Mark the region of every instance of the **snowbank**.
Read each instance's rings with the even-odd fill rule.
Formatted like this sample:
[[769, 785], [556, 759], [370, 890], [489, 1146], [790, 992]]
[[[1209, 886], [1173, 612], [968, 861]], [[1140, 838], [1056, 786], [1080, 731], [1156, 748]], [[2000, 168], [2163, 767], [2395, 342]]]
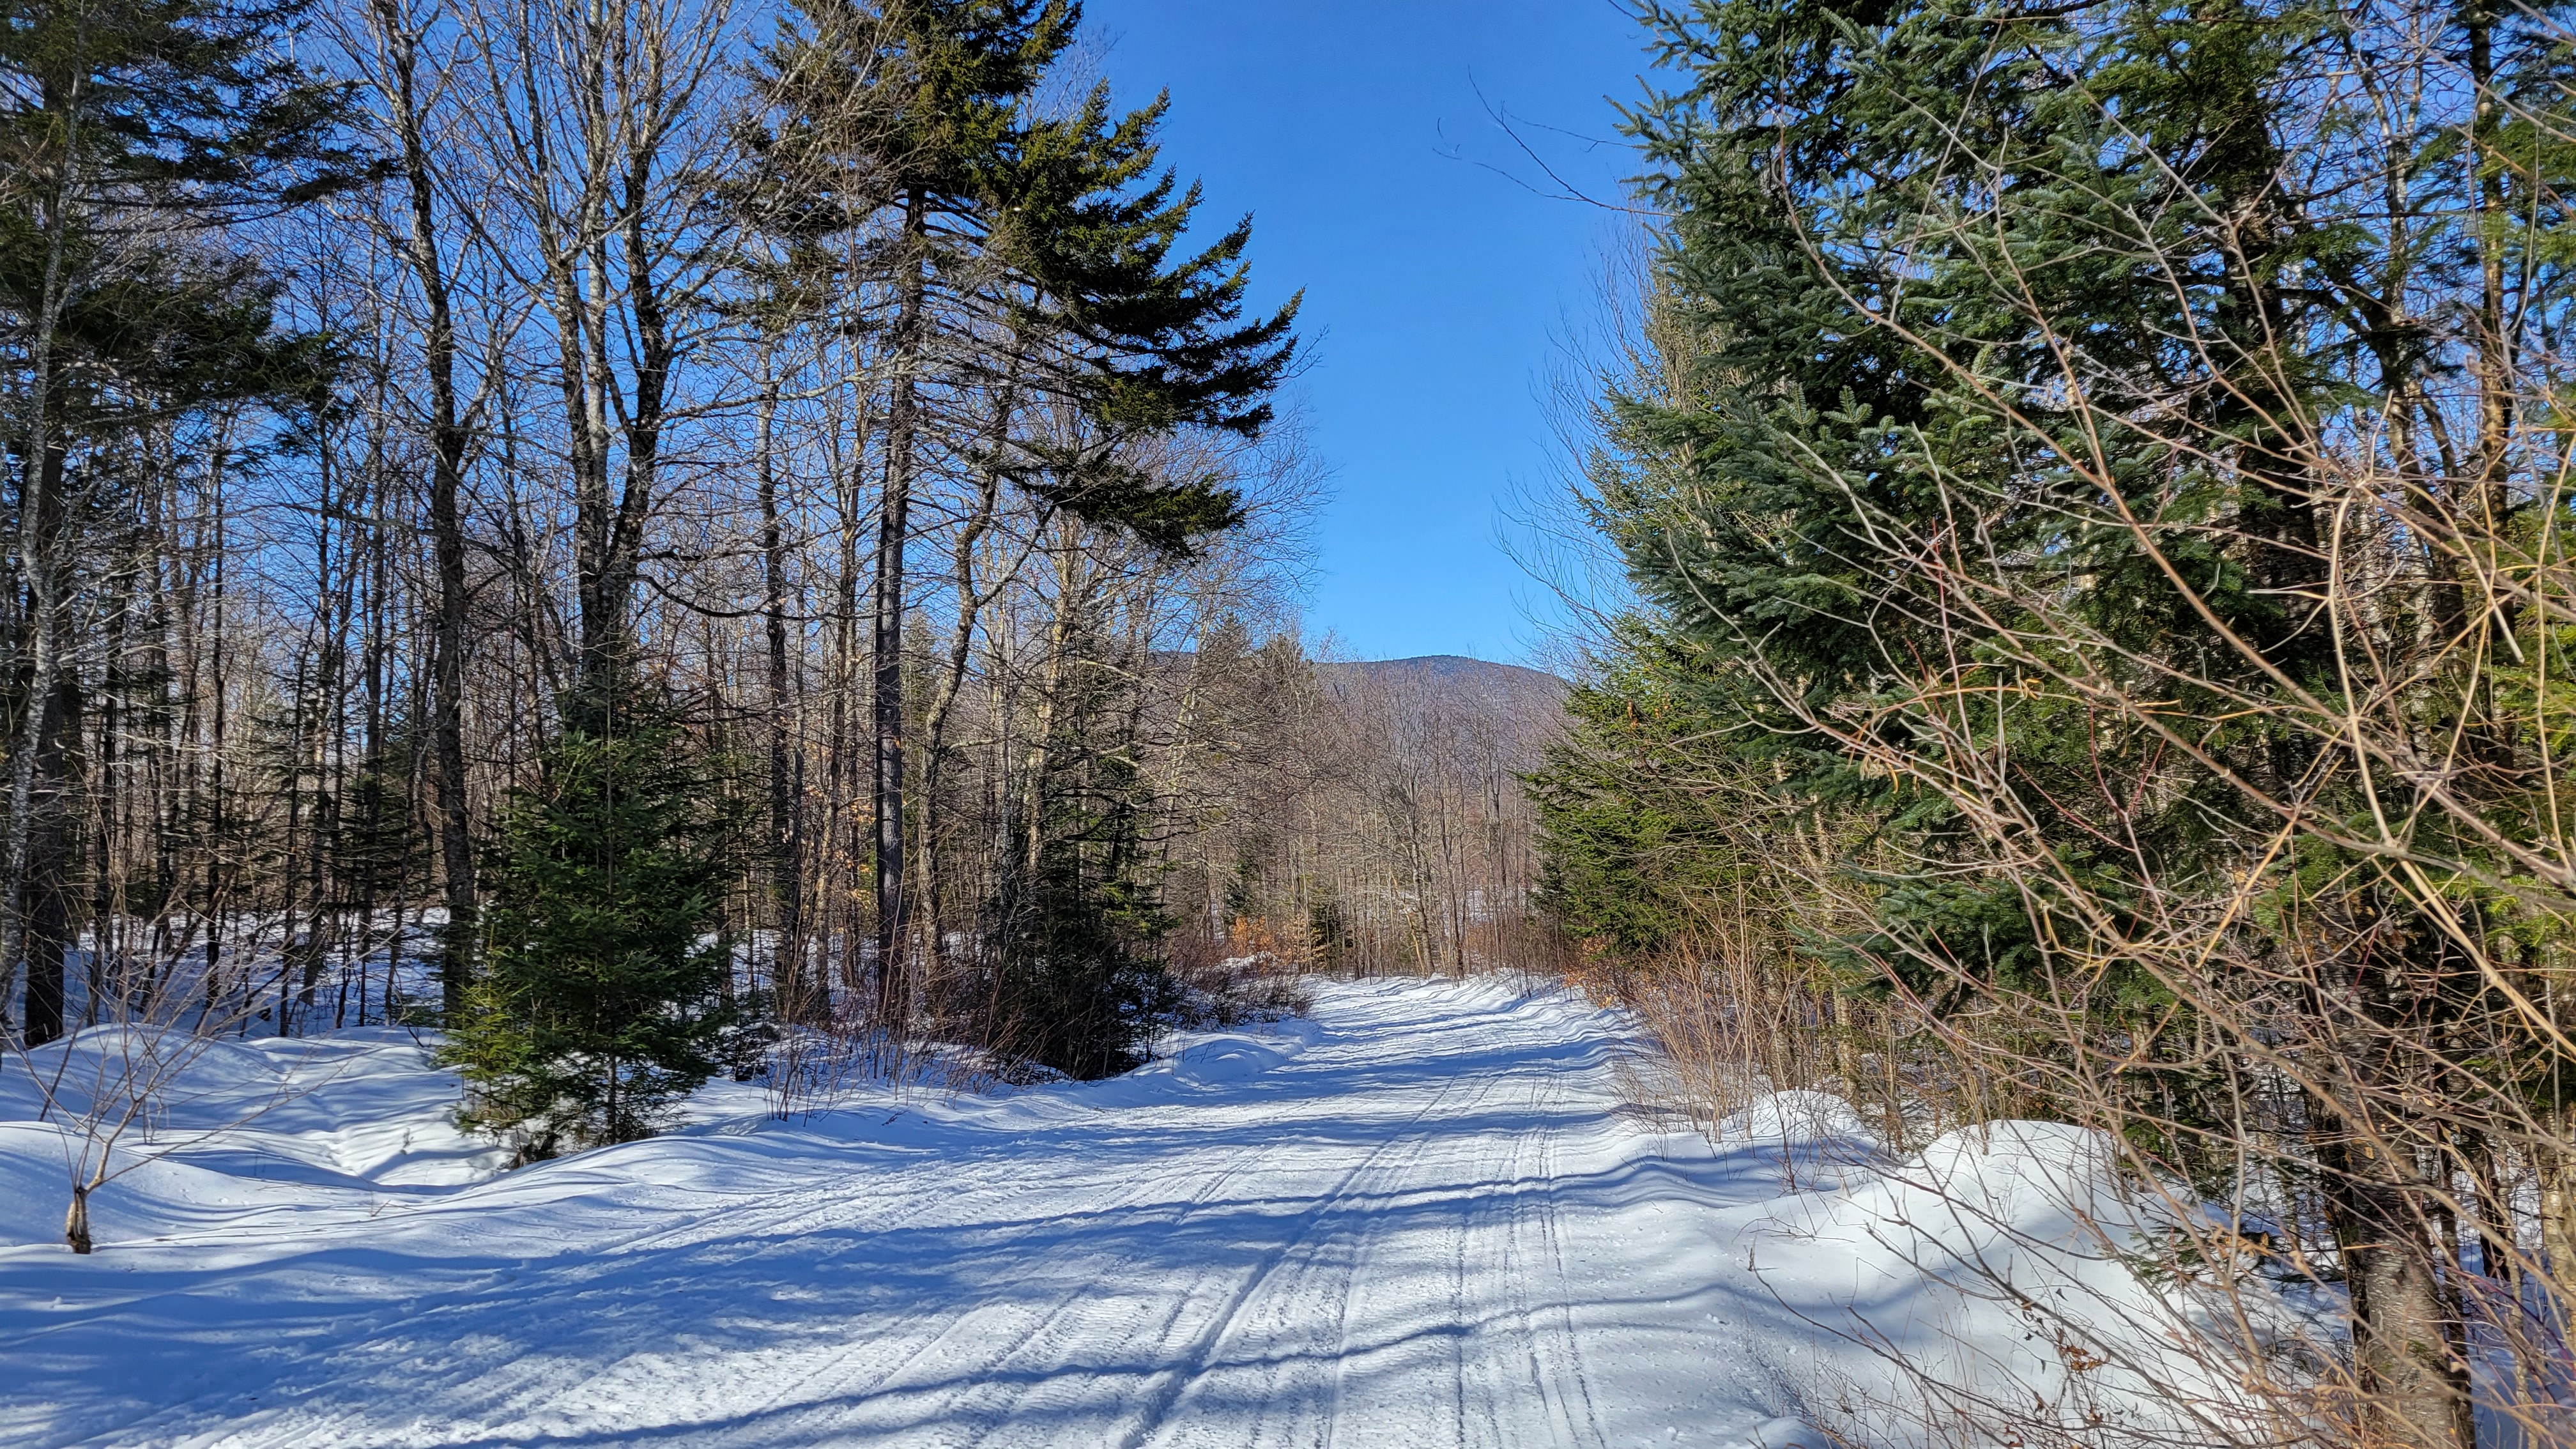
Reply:
[[[314, 1039], [156, 1040], [145, 1033], [119, 1028], [80, 1033], [0, 1072], [0, 1245], [60, 1244], [72, 1171], [106, 1153], [111, 1181], [92, 1198], [93, 1234], [102, 1242], [170, 1237], [257, 1225], [284, 1215], [366, 1216], [392, 1201], [441, 1195], [497, 1172], [504, 1154], [458, 1131], [452, 1119], [461, 1084], [430, 1062], [428, 1048], [400, 1029], [362, 1029]], [[131, 1126], [119, 1127], [140, 1084], [167, 1078]]]
[[[2068, 1413], [2118, 1408], [2172, 1298], [2102, 1246], [2153, 1226], [2118, 1188], [2098, 1140], [2048, 1124], [2001, 1124], [1896, 1162], [1834, 1098], [1794, 1093], [1759, 1103], [1710, 1135], [1640, 1128], [1621, 1084], [1634, 1023], [1571, 998], [1483, 980], [1323, 984], [1311, 1020], [1179, 1038], [1162, 1060], [1108, 1083], [1044, 1083], [984, 1097], [845, 1083], [829, 1111], [779, 1122], [758, 1086], [710, 1083], [672, 1134], [500, 1173], [498, 1152], [452, 1127], [457, 1082], [399, 1029], [296, 1042], [225, 1042], [189, 1064], [137, 1167], [96, 1200], [97, 1255], [77, 1259], [58, 1246], [69, 1130], [10, 1069], [0, 1086], [0, 1439], [14, 1445], [609, 1443], [930, 1445], [1649, 1444], [1721, 1449], [1823, 1449], [1814, 1425], [1903, 1429], [1904, 1362], [1954, 1367], [1974, 1384]], [[2122, 1363], [2099, 1368], [2063, 1350], [1997, 1282], [2093, 1316]], [[122, 1049], [103, 1036], [61, 1050], [66, 1082]]]
[[2003, 1121], [1948, 1133], [1911, 1158], [1847, 1181], [1842, 1190], [1781, 1203], [1777, 1236], [1785, 1251], [1763, 1275], [1785, 1300], [1808, 1305], [1820, 1325], [1870, 1350], [1878, 1364], [1809, 1375], [1795, 1387], [1807, 1402], [1833, 1405], [1836, 1431], [1863, 1442], [1894, 1444], [1934, 1441], [1969, 1424], [2000, 1442], [2032, 1427], [2103, 1444], [2223, 1441], [2264, 1409], [2245, 1389], [2246, 1329], [2261, 1349], [2304, 1326], [2268, 1279], [2247, 1272], [2199, 1283], [2166, 1272], [2185, 1217], [2202, 1211], [2177, 1193], [2126, 1178], [2105, 1135], [2059, 1122]]

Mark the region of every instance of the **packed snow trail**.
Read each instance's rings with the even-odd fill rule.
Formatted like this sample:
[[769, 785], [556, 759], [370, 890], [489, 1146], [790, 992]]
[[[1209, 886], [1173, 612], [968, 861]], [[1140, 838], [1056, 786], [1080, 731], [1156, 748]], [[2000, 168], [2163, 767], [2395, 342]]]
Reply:
[[[401, 1173], [313, 1165], [330, 1121], [262, 1123], [270, 1148], [238, 1147], [222, 1166], [231, 1194], [193, 1190], [212, 1170], [165, 1163], [102, 1196], [98, 1255], [76, 1259], [25, 1228], [0, 1258], [0, 1444], [154, 1445], [1335, 1446], [1735, 1445], [1778, 1441], [1779, 1382], [1816, 1334], [1746, 1270], [1747, 1244], [1797, 1183], [1779, 1142], [1724, 1152], [1621, 1107], [1625, 1021], [1560, 994], [1519, 997], [1499, 982], [1324, 985], [1312, 1018], [1263, 1034], [1217, 1036], [1120, 1080], [767, 1121], [750, 1096], [684, 1132], [454, 1186], [400, 1186]], [[24, 1129], [0, 1139], [0, 1168], [31, 1202], [45, 1193]], [[1814, 1265], [1829, 1298], [1864, 1289], [1845, 1248]]]

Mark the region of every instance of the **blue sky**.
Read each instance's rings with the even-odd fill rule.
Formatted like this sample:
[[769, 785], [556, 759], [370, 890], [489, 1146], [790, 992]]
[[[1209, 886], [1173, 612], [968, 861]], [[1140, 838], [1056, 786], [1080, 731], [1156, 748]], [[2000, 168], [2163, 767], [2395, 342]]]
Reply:
[[1541, 398], [1558, 340], [1590, 310], [1599, 253], [1619, 224], [1602, 209], [1532, 193], [1548, 181], [1486, 112], [1499, 108], [1557, 172], [1608, 199], [1635, 164], [1615, 139], [1610, 98], [1633, 98], [1645, 64], [1639, 28], [1607, 0], [1087, 0], [1086, 20], [1110, 44], [1102, 62], [1123, 104], [1171, 90], [1165, 159], [1206, 184], [1210, 221], [1254, 213], [1254, 286], [1272, 304], [1302, 285], [1314, 361], [1294, 389], [1334, 493], [1316, 531], [1320, 572], [1306, 610], [1310, 635], [1332, 630], [1356, 658], [1451, 653], [1518, 661], [1537, 638], [1544, 594], [1497, 545], [1516, 485], [1544, 484], [1557, 463]]

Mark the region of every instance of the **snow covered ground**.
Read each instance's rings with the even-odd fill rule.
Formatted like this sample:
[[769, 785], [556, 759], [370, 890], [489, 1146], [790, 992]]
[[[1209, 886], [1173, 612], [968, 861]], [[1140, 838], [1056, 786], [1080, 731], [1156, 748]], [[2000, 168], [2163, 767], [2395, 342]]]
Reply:
[[[445, 1122], [454, 1087], [401, 1031], [227, 1046], [195, 1067], [164, 1141], [300, 1076], [319, 1085], [109, 1187], [94, 1207], [99, 1252], [81, 1259], [58, 1247], [63, 1182], [55, 1128], [33, 1123], [20, 1066], [0, 1097], [0, 1438], [8, 1445], [1056, 1445], [1073, 1446], [1782, 1445], [1800, 1441], [1785, 1411], [1889, 1377], [1883, 1362], [1818, 1325], [1859, 1303], [1878, 1331], [2020, 1342], [2022, 1324], [1923, 1299], [1927, 1270], [1855, 1209], [1899, 1191], [1855, 1124], [1787, 1101], [1715, 1145], [1626, 1104], [1627, 1022], [1562, 995], [1523, 996], [1489, 981], [1323, 985], [1311, 1022], [1206, 1039], [1127, 1078], [984, 1098], [864, 1099], [795, 1123], [767, 1119], [750, 1088], [711, 1088], [682, 1132], [507, 1173]], [[2041, 1399], [2065, 1385], [2046, 1343], [2021, 1351]], [[2016, 1148], [2020, 1172], [2081, 1145], [2046, 1137]]]

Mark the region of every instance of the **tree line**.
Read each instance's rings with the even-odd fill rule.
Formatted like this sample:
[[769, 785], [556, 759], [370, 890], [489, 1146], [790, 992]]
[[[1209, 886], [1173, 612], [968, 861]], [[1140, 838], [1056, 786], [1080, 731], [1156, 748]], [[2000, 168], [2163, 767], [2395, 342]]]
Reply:
[[1163, 102], [1128, 112], [1080, 71], [1078, 6], [981, 0], [751, 12], [720, 3], [542, 7], [75, 2], [18, 10], [6, 25], [10, 517], [8, 827], [0, 936], [27, 1048], [97, 1019], [176, 1010], [277, 1032], [352, 1020], [445, 1022], [482, 1119], [544, 1142], [629, 1137], [711, 1068], [717, 1038], [752, 1020], [930, 1026], [973, 957], [986, 1021], [1013, 1020], [1034, 1060], [1089, 1073], [1127, 1061], [1152, 1025], [1142, 964], [1162, 925], [1144, 903], [1171, 810], [1139, 756], [1161, 738], [1168, 661], [1219, 620], [1277, 618], [1308, 477], [1268, 400], [1293, 363], [1295, 306], [1247, 311], [1249, 223], [1211, 228], [1155, 151]]
[[[1537, 779], [1550, 909], [1584, 940], [1591, 968], [1721, 1076], [1837, 1090], [1900, 1149], [1962, 1124], [2026, 1116], [2100, 1126], [2138, 1191], [2176, 1205], [2177, 1243], [2139, 1246], [2173, 1282], [2222, 1280], [2257, 1257], [2329, 1306], [2312, 1337], [2289, 1345], [2225, 1308], [2163, 1328], [2218, 1355], [2245, 1399], [2200, 1406], [2196, 1442], [2475, 1445], [2480, 1418], [2534, 1444], [2568, 1442], [2564, 1366], [2576, 1286], [2576, 1117], [2568, 1011], [2576, 869], [2565, 805], [2570, 642], [2567, 211], [2576, 59], [2564, 7], [2429, 3], [2011, 4], [1701, 0], [1639, 7], [1668, 82], [1630, 110], [1652, 240], [1602, 374], [1577, 501], [1631, 589], [1597, 618], [1573, 732]], [[1944, 1432], [2020, 1443], [2123, 1443], [2123, 1429], [2028, 1403], [1968, 1403], [1929, 1385]], [[2087, 1368], [2135, 1355], [2062, 1319]]]
[[646, 1133], [713, 1071], [762, 1071], [822, 1040], [885, 1055], [931, 1040], [980, 1047], [1000, 1071], [1121, 1071], [1175, 1021], [1283, 1004], [1296, 970], [1466, 970], [1503, 952], [1537, 874], [1519, 777], [1554, 706], [1388, 681], [1315, 656], [1294, 621], [1319, 473], [1275, 400], [1298, 363], [1297, 304], [1251, 305], [1251, 223], [1218, 219], [1157, 157], [1166, 101], [1125, 109], [1095, 77], [1070, 0], [817, 0], [771, 11], [710, 0], [525, 5], [465, 0], [63, 0], [20, 7], [0, 27], [0, 330], [7, 374], [0, 961], [21, 1055], [86, 1027], [287, 1033], [366, 1023], [433, 1025], [470, 1086], [466, 1115], [531, 1156]]

